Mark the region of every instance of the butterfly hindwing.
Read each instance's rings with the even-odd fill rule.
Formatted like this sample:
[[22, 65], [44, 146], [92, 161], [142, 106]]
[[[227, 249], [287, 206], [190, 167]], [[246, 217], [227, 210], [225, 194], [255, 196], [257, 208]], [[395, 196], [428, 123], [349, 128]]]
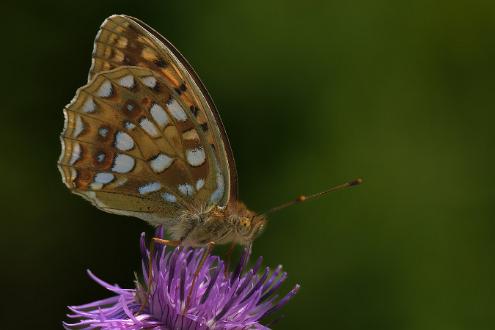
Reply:
[[194, 114], [167, 79], [148, 68], [127, 66], [97, 73], [88, 84], [78, 90], [74, 99], [65, 109], [65, 127], [61, 136], [63, 149], [58, 163], [65, 184], [76, 193], [81, 195], [105, 211], [136, 216], [153, 223], [161, 223], [180, 214], [181, 209], [221, 203], [226, 191], [225, 178], [213, 147]]

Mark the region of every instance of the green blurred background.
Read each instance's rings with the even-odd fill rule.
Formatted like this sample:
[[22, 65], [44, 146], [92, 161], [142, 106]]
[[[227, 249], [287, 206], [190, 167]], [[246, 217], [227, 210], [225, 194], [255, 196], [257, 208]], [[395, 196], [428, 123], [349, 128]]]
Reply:
[[242, 200], [256, 210], [263, 210], [302, 193], [311, 193], [362, 175], [365, 185], [274, 214], [265, 233], [255, 242], [254, 255], [263, 255], [268, 266], [283, 264], [289, 275], [284, 291], [299, 282], [303, 289], [283, 311], [286, 317], [274, 327], [281, 329], [399, 329], [418, 330], [495, 329], [495, 207], [494, 202], [495, 2], [491, 1], [265, 1], [85, 1], [4, 3], [2, 19], [1, 142], [2, 258], [2, 329], [59, 329], [68, 304], [81, 304], [109, 294], [90, 280], [84, 270], [88, 268], [105, 280], [128, 288], [139, 265], [138, 235], [150, 227], [140, 220], [105, 214], [65, 189], [55, 165], [60, 149], [58, 137], [63, 125], [62, 108], [86, 80], [94, 36], [103, 20], [112, 13], [124, 13], [142, 19], [172, 41], [192, 63], [213, 96], [229, 134], [237, 162]]

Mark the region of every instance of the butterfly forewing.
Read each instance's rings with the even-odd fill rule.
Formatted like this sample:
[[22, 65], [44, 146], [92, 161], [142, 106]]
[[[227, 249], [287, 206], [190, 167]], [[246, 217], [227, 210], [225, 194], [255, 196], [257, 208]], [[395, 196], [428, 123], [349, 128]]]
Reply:
[[96, 74], [122, 66], [136, 66], [150, 69], [157, 75], [161, 76], [180, 99], [185, 108], [195, 118], [195, 122], [200, 126], [206, 138], [207, 143], [211, 145], [218, 161], [219, 171], [225, 175], [225, 190], [218, 205], [227, 205], [229, 199], [237, 199], [237, 179], [234, 161], [228, 139], [218, 114], [212, 101], [200, 80], [191, 67], [178, 51], [164, 37], [141, 21], [131, 17], [120, 15], [115, 15], [108, 18], [102, 25], [95, 41], [92, 64], [88, 78], [91, 82]]

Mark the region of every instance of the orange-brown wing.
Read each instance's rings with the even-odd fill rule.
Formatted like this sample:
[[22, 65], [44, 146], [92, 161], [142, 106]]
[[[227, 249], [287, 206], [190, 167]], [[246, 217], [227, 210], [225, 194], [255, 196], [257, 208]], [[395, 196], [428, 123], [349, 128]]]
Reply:
[[227, 205], [229, 200], [237, 200], [237, 177], [235, 163], [226, 132], [212, 100], [202, 82], [187, 61], [172, 44], [152, 28], [135, 18], [122, 15], [114, 15], [105, 20], [98, 33], [95, 42], [91, 67], [88, 78], [90, 82], [97, 73], [122, 66], [135, 66], [149, 68], [163, 77], [177, 94], [185, 108], [190, 110], [197, 121], [204, 129], [208, 143], [213, 147], [218, 160], [221, 172], [226, 174], [225, 181], [225, 194], [219, 202], [220, 206]]
[[[65, 183], [69, 189], [91, 201], [97, 207], [108, 212], [135, 216], [156, 224], [164, 223], [178, 216], [183, 209], [193, 209], [210, 205], [221, 205], [226, 193], [226, 174], [222, 172], [221, 164], [209, 139], [207, 127], [200, 123], [191, 106], [185, 102], [173, 84], [162, 74], [148, 68], [131, 66], [123, 66], [110, 71], [106, 71], [96, 74], [88, 84], [80, 88], [71, 102], [64, 110], [65, 126], [61, 136], [62, 150], [58, 165]], [[216, 124], [206, 120], [209, 126]]]

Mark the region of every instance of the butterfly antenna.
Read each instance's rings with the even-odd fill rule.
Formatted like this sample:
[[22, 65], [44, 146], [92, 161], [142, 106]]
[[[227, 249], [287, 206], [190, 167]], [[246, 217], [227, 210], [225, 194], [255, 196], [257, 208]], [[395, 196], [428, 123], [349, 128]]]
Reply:
[[360, 178], [341, 184], [320, 192], [311, 195], [305, 196], [307, 195], [301, 195], [296, 198], [295, 199], [275, 207], [264, 212], [255, 217], [264, 216], [273, 213], [293, 205], [307, 201], [313, 199], [319, 198], [331, 192], [347, 188], [361, 184], [364, 181]]

